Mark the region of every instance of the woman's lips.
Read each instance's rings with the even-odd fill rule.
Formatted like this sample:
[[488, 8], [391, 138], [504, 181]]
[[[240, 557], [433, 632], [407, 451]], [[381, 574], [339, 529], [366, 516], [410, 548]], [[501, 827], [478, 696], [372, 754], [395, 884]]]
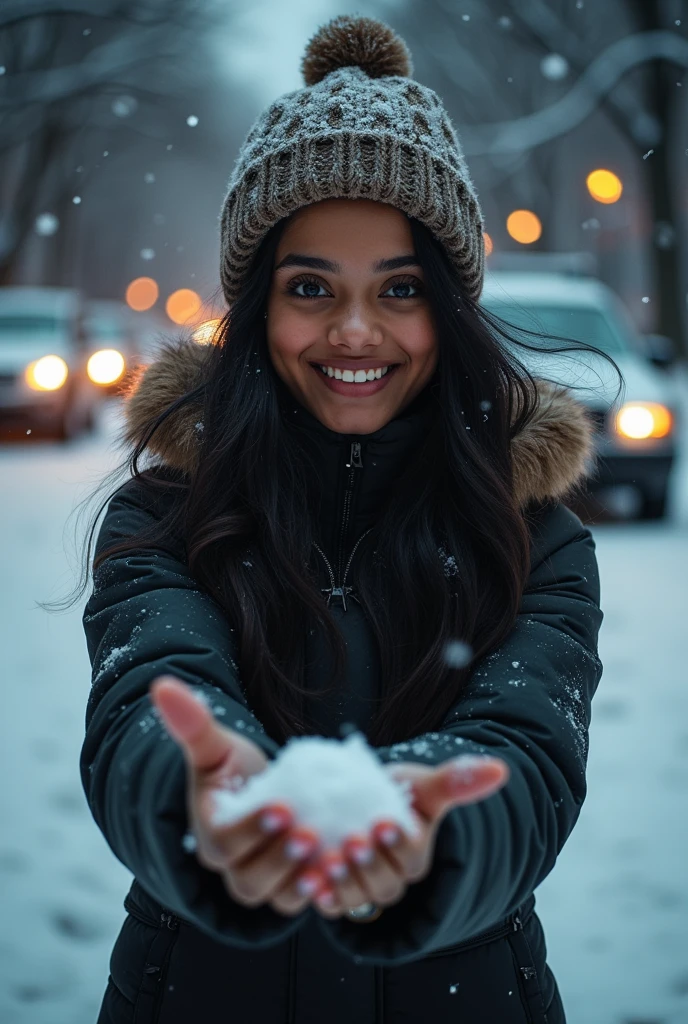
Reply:
[[382, 377], [360, 383], [348, 382], [326, 375], [317, 365], [309, 364], [321, 380], [331, 391], [347, 397], [365, 397], [381, 391], [388, 384], [389, 380], [397, 370], [400, 364], [393, 365]]

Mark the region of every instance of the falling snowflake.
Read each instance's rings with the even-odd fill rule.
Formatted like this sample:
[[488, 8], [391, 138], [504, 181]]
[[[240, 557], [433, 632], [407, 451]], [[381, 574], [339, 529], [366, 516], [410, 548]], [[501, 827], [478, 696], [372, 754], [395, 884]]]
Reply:
[[155, 173], [149, 172], [144, 175], [144, 182], [147, 184], [151, 184], [155, 182]]
[[552, 53], [545, 56], [540, 63], [540, 69], [543, 76], [551, 81], [559, 81], [564, 79], [569, 73], [569, 65], [567, 60], [561, 55], [556, 53]]
[[145, 248], [140, 251], [140, 255], [143, 260], [150, 260], [154, 259], [155, 255], [155, 251], [150, 248]]
[[452, 640], [447, 643], [444, 650], [443, 657], [445, 663], [448, 667], [457, 669], [464, 667], [469, 664], [473, 656], [473, 652], [470, 645], [460, 640]]
[[37, 234], [41, 236], [50, 236], [55, 234], [59, 227], [59, 220], [53, 213], [43, 213], [36, 217], [34, 224], [34, 228]]
[[114, 115], [121, 118], [125, 118], [133, 115], [136, 111], [138, 107], [138, 102], [135, 97], [128, 95], [121, 95], [114, 99], [111, 105], [111, 109]]
[[81, 204], [81, 200], [82, 201], [80, 196], [74, 196], [72, 199], [73, 205], [77, 205]]
[[191, 832], [187, 832], [184, 836], [182, 840], [182, 845], [184, 849], [187, 853], [191, 853], [195, 852], [197, 845], [197, 841], [195, 836]]
[[186, 124], [191, 127], [196, 127], [199, 122], [199, 118], [195, 115], [191, 115], [186, 118]]

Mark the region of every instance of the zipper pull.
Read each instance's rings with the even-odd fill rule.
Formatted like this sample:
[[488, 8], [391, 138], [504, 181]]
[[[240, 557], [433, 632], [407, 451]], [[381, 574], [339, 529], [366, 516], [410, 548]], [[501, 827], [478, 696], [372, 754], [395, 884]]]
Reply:
[[350, 458], [350, 466], [356, 468], [362, 468], [363, 464], [361, 454], [361, 443], [357, 442], [351, 443]]
[[178, 925], [178, 921], [176, 917], [171, 913], [162, 912], [160, 916], [161, 922], [162, 925], [167, 927], [170, 930], [176, 930]]
[[520, 918], [517, 914], [513, 920], [513, 925], [514, 931], [518, 931], [518, 930], [523, 928], [523, 926]]

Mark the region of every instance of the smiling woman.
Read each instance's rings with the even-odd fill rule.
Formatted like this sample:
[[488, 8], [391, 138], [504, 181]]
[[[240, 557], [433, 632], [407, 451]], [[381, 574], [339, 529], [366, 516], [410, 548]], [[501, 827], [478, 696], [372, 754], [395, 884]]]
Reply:
[[[369, 434], [385, 425], [418, 395], [430, 380], [437, 364], [437, 348], [431, 306], [424, 290], [423, 271], [414, 253], [409, 218], [393, 206], [365, 200], [328, 199], [304, 208], [291, 217], [280, 238], [268, 301], [267, 342], [272, 364], [285, 385], [318, 420], [337, 433]], [[321, 272], [294, 275], [298, 268]], [[415, 274], [398, 274], [402, 268], [412, 268]]]
[[[481, 214], [453, 127], [435, 92], [413, 81], [407, 46], [386, 25], [370, 19], [342, 17], [324, 26], [308, 46], [302, 65], [306, 86], [272, 103], [249, 133], [234, 170], [222, 212], [221, 280], [229, 309], [206, 346], [187, 339], [166, 345], [127, 394], [125, 416], [132, 478], [112, 495], [98, 536], [84, 626], [94, 671], [81, 770], [90, 808], [113, 850], [135, 875], [99, 1023], [232, 1019], [273, 1024], [489, 1021], [563, 1024], [564, 1015], [534, 905], [533, 889], [550, 873], [584, 801], [589, 709], [598, 681], [599, 578], [591, 533], [564, 503], [591, 465], [594, 426], [567, 390], [531, 376], [515, 356], [517, 340], [478, 305], [485, 261]], [[417, 829], [404, 835], [398, 822], [377, 820], [333, 851], [283, 803], [226, 826], [214, 824], [211, 791], [246, 785], [293, 736], [339, 737], [354, 726], [412, 797]], [[464, 777], [452, 770], [457, 753], [473, 756]]]

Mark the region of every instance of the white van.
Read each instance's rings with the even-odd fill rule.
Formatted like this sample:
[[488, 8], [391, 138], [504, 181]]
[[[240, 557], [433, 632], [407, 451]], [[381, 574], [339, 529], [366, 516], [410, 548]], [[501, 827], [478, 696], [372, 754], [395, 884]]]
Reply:
[[96, 386], [89, 380], [86, 368], [87, 356], [80, 295], [75, 289], [27, 287], [0, 287], [0, 417], [3, 438], [17, 431], [65, 440], [93, 427], [95, 409], [100, 397]]
[[542, 355], [514, 346], [515, 353], [528, 369], [572, 388], [577, 398], [588, 406], [598, 428], [596, 440], [598, 458], [596, 469], [586, 484], [588, 491], [612, 495], [621, 494], [629, 514], [645, 519], [657, 519], [665, 516], [670, 475], [676, 454], [678, 396], [668, 371], [676, 355], [669, 340], [656, 337], [643, 338], [636, 330], [626, 309], [616, 294], [598, 279], [561, 272], [494, 270], [487, 273], [481, 303], [488, 310], [518, 328], [541, 332], [549, 339], [542, 343], [516, 330], [516, 337], [532, 345], [560, 346], [566, 343], [548, 340], [554, 335], [594, 345], [614, 358], [626, 381], [617, 401], [618, 375], [606, 360], [592, 353], [578, 352]]

